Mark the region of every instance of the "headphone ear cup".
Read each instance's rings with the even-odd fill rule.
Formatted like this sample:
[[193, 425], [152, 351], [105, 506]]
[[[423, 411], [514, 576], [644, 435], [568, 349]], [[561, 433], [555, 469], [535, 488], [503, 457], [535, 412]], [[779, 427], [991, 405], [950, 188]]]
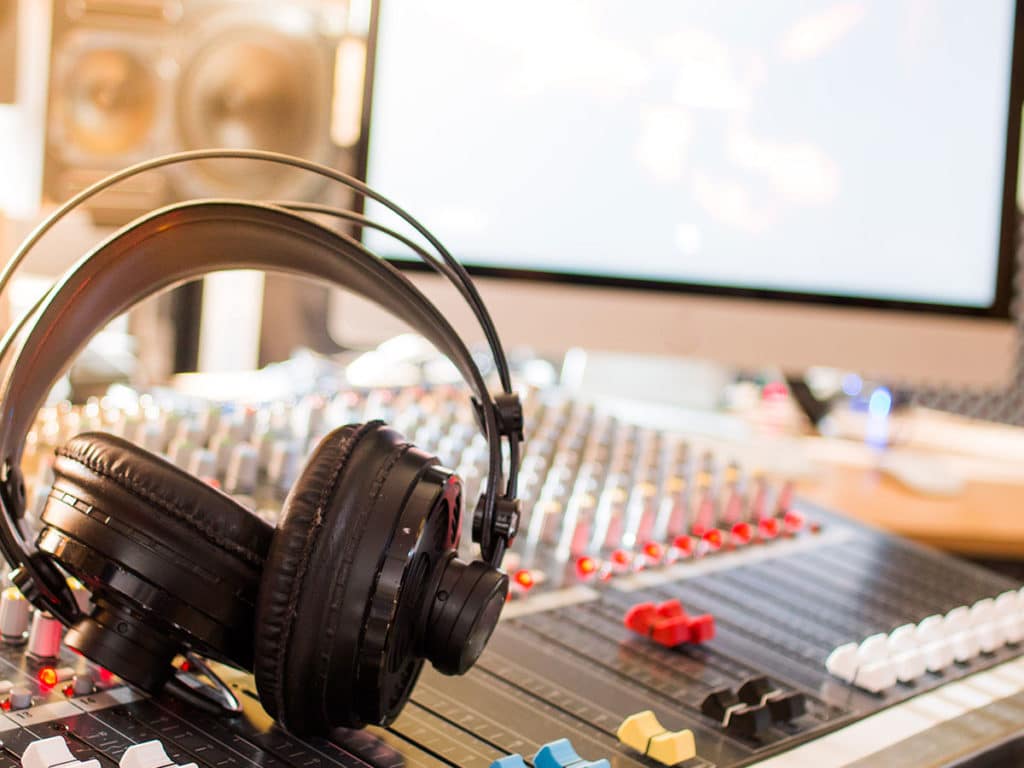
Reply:
[[66, 644], [144, 689], [155, 690], [170, 676], [170, 659], [185, 647], [247, 667], [252, 663], [252, 622], [263, 562], [272, 540], [274, 529], [229, 497], [156, 455], [118, 437], [102, 433], [85, 433], [72, 439], [55, 454], [53, 490], [43, 511], [39, 546], [91, 589], [96, 608], [68, 631]]
[[[326, 436], [311, 456], [286, 501], [265, 567], [257, 609], [255, 678], [264, 708], [285, 727], [298, 734], [325, 733], [338, 726], [356, 727], [390, 722], [404, 704], [422, 666], [416, 635], [433, 566], [447, 559], [454, 544], [451, 517], [457, 489], [452, 483], [445, 514], [427, 520], [450, 475], [437, 468], [437, 459], [409, 445], [400, 434], [378, 422], [344, 427]], [[401, 537], [409, 537], [414, 545], [393, 546]], [[425, 485], [424, 478], [433, 472], [438, 482]]]

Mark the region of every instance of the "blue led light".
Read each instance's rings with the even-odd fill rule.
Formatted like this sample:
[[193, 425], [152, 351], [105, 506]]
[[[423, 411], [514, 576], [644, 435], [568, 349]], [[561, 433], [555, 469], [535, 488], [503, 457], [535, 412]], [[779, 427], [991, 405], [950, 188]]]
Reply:
[[892, 405], [892, 396], [890, 391], [884, 387], [879, 387], [873, 391], [869, 399], [868, 408], [869, 413], [872, 417], [879, 418], [883, 418], [889, 415]]
[[847, 373], [843, 378], [841, 384], [842, 390], [848, 397], [855, 397], [861, 393], [863, 385], [861, 377], [854, 373]]

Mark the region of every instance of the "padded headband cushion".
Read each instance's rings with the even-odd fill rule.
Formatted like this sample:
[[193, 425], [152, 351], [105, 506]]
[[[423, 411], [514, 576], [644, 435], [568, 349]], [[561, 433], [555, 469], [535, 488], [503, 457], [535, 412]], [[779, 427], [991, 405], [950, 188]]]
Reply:
[[[183, 536], [193, 541], [198, 537], [251, 568], [260, 568], [273, 538], [273, 528], [226, 495], [197, 479], [165, 460], [121, 438], [105, 433], [83, 433], [58, 450], [54, 470], [57, 479], [66, 478], [94, 497], [104, 497], [112, 487], [128, 493], [140, 502], [136, 510], [122, 509], [126, 522], [153, 535], [163, 535], [169, 541], [177, 541]], [[148, 514], [150, 509], [161, 511], [163, 515]]]
[[[311, 456], [284, 505], [276, 536], [265, 566], [256, 615], [255, 676], [261, 701], [269, 713], [293, 732], [316, 732], [342, 720], [350, 722], [357, 718], [353, 686], [358, 654], [355, 650], [361, 632], [368, 596], [350, 596], [345, 588], [350, 576], [359, 575], [372, 583], [383, 551], [362, 541], [376, 498], [393, 463], [410, 448], [401, 435], [379, 422], [342, 427], [326, 436]], [[394, 520], [373, 519], [373, 528], [390, 530]], [[399, 512], [401, 504], [390, 505]], [[339, 678], [349, 683], [336, 685]]]

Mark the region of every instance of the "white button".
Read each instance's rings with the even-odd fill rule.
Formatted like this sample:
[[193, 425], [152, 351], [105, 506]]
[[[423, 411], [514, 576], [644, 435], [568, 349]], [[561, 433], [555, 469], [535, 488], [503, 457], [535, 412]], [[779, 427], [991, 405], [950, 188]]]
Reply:
[[896, 685], [898, 680], [895, 665], [889, 660], [870, 662], [857, 670], [855, 681], [856, 685], [873, 693], [878, 693]]
[[994, 600], [990, 598], [985, 598], [974, 603], [969, 609], [970, 621], [972, 625], [977, 625], [990, 622], [995, 618], [995, 607]]
[[996, 622], [993, 621], [973, 627], [971, 631], [976, 641], [981, 652], [990, 654], [1002, 647], [1004, 643], [1002, 630]]
[[921, 650], [924, 658], [927, 669], [931, 672], [939, 672], [949, 667], [954, 661], [954, 657], [952, 645], [948, 639], [944, 638], [924, 645]]
[[922, 620], [917, 626], [917, 636], [918, 642], [922, 645], [939, 641], [946, 637], [944, 621], [944, 617], [940, 615], [932, 615]]
[[998, 622], [1002, 630], [1004, 641], [1009, 644], [1014, 645], [1019, 644], [1024, 637], [1024, 615], [1018, 614], [1002, 617]]
[[960, 606], [953, 609], [946, 614], [944, 622], [945, 633], [949, 636], [965, 631], [971, 625], [969, 608], [966, 606]]
[[888, 658], [889, 654], [889, 639], [887, 635], [883, 634], [877, 634], [865, 638], [861, 643], [858, 650], [858, 658], [861, 664], [884, 660]]
[[24, 751], [21, 760], [23, 768], [50, 768], [59, 765], [63, 768], [100, 768], [99, 760], [94, 759], [83, 761], [79, 761], [75, 759], [62, 736], [56, 736], [49, 738], [35, 741], [29, 744]]
[[966, 630], [953, 634], [949, 639], [952, 647], [954, 658], [957, 662], [965, 662], [977, 656], [980, 650], [977, 639], [972, 631]]
[[1002, 618], [1019, 613], [1021, 606], [1017, 592], [1011, 590], [1001, 593], [994, 601], [994, 609], [997, 617]]
[[889, 633], [889, 651], [890, 655], [894, 655], [911, 651], [918, 647], [917, 628], [914, 624], [905, 624], [895, 629]]
[[908, 683], [924, 675], [927, 668], [925, 658], [921, 651], [916, 649], [894, 655], [891, 660], [896, 672], [899, 682]]
[[119, 761], [120, 768], [163, 768], [167, 766], [175, 766], [175, 768], [196, 768], [196, 763], [188, 763], [178, 766], [168, 757], [160, 741], [153, 740], [144, 743], [133, 745], [126, 750]]
[[854, 643], [847, 643], [836, 648], [830, 653], [825, 663], [826, 668], [831, 674], [848, 682], [853, 682], [858, 666], [858, 645]]

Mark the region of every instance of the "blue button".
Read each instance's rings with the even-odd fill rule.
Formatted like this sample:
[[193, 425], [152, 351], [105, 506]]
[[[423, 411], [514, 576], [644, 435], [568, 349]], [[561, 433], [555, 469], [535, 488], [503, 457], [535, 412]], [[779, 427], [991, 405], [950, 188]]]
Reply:
[[594, 761], [587, 761], [580, 757], [568, 739], [561, 739], [545, 745], [540, 749], [534, 758], [535, 768], [610, 768], [609, 760], [605, 759]]
[[527, 768], [527, 767], [521, 755], [517, 754], [512, 754], [495, 761], [491, 764], [490, 768]]

